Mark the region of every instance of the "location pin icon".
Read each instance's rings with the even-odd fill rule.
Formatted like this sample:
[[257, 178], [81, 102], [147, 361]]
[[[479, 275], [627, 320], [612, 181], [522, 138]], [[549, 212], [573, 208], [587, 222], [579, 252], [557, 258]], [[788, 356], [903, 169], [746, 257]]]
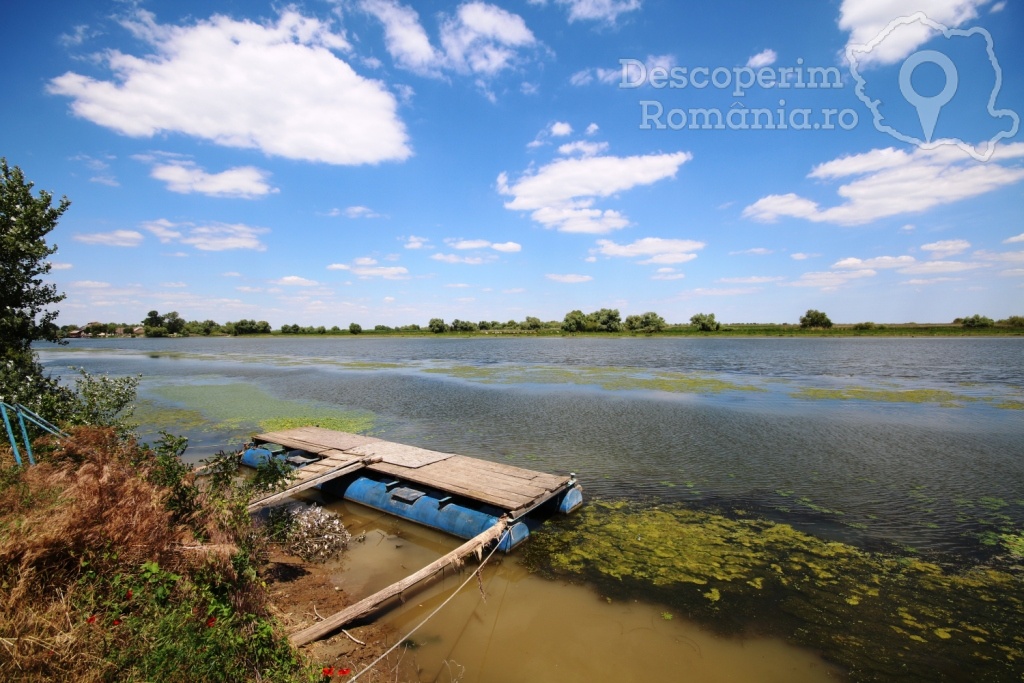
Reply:
[[[958, 72], [952, 61], [945, 54], [932, 50], [918, 51], [906, 59], [900, 70], [899, 79], [900, 89], [906, 100], [917, 109], [926, 142], [930, 142], [942, 107], [952, 99], [958, 87]], [[918, 66], [926, 62], [936, 64], [943, 70], [945, 77], [945, 86], [937, 95], [930, 97], [921, 96], [914, 88], [911, 80], [913, 72]]]

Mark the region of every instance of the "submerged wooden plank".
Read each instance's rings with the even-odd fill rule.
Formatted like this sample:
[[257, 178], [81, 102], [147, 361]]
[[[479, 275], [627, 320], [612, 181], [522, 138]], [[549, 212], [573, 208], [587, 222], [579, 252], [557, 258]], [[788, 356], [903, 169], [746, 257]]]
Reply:
[[421, 582], [430, 578], [457, 560], [485, 547], [501, 538], [506, 526], [505, 521], [500, 521], [494, 526], [470, 540], [458, 548], [413, 574], [329, 617], [318, 623], [294, 633], [290, 637], [291, 642], [297, 647], [319, 639], [341, 628], [350, 622], [373, 613], [386, 601], [397, 596]]

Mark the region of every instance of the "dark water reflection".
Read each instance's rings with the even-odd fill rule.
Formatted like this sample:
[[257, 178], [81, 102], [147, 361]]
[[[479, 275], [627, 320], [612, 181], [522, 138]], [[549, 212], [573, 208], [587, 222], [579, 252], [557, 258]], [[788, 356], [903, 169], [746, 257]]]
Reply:
[[[73, 363], [95, 372], [144, 375], [143, 397], [162, 384], [179, 382], [250, 383], [278, 398], [373, 412], [378, 436], [435, 449], [458, 452], [553, 472], [576, 471], [591, 496], [697, 502], [758, 511], [826, 536], [867, 546], [894, 543], [929, 552], [975, 553], [985, 549], [986, 535], [1024, 523], [1024, 412], [996, 407], [999, 402], [1024, 400], [1024, 339], [491, 339], [347, 338], [273, 339], [87, 340], [66, 349], [42, 351], [43, 363], [56, 370]], [[535, 368], [623, 368], [694, 373], [763, 390], [698, 393], [602, 389], [598, 384], [480, 382], [452, 372], [426, 372], [461, 367], [500, 368], [511, 365]], [[852, 386], [888, 390], [929, 389], [980, 400], [952, 408], [933, 403], [819, 400], [794, 397], [801, 389]], [[193, 448], [213, 448], [223, 434], [191, 433]]]

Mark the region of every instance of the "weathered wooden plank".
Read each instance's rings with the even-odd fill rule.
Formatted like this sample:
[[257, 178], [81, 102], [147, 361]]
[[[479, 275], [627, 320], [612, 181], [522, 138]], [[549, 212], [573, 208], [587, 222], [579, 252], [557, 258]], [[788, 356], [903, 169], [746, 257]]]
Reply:
[[453, 454], [439, 452], [398, 443], [382, 441], [377, 441], [372, 443], [365, 444], [352, 448], [347, 452], [365, 456], [373, 455], [380, 456], [385, 463], [412, 468], [417, 468], [453, 457]]
[[321, 453], [328, 450], [346, 451], [359, 446], [379, 441], [377, 438], [368, 436], [335, 431], [317, 427], [304, 427], [295, 429], [271, 432], [255, 435], [254, 440], [265, 442], [278, 443], [291, 448], [298, 448], [312, 452]]
[[373, 613], [385, 602], [403, 593], [422, 581], [430, 578], [457, 560], [485, 547], [501, 538], [507, 524], [501, 520], [494, 526], [415, 573], [362, 600], [316, 624], [291, 634], [290, 639], [294, 645], [300, 646], [319, 639], [341, 628], [350, 622]]
[[436, 479], [492, 492], [509, 497], [519, 497], [532, 499], [545, 493], [547, 489], [521, 481], [466, 469], [460, 470], [430, 468], [425, 471], [425, 476], [430, 476]]
[[529, 503], [531, 499], [525, 496], [515, 496], [508, 494], [480, 489], [477, 484], [432, 476], [422, 468], [414, 469], [402, 468], [384, 463], [378, 463], [369, 467], [371, 470], [403, 478], [409, 481], [483, 502], [488, 503], [507, 510], [517, 508]]
[[456, 456], [441, 463], [430, 469], [438, 469], [443, 468], [452, 472], [465, 473], [470, 473], [474, 476], [486, 476], [496, 481], [502, 481], [530, 488], [549, 490], [565, 483], [570, 478], [566, 476], [549, 475], [537, 476], [539, 473], [521, 470], [530, 476], [510, 472], [506, 469], [497, 469], [485, 466], [485, 462], [464, 456]]
[[348, 462], [328, 470], [303, 479], [284, 490], [250, 503], [248, 509], [250, 513], [289, 497], [297, 493], [338, 477], [354, 472], [374, 462], [374, 458], [366, 458]]

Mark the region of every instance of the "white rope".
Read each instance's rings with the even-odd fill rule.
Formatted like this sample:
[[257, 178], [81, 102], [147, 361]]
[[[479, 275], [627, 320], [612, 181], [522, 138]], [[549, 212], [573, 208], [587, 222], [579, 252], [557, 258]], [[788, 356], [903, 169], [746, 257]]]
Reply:
[[507, 528], [489, 554], [461, 585], [443, 602], [413, 628], [402, 638], [396, 641], [394, 645], [361, 671], [347, 680], [355, 681], [372, 669], [401, 645], [407, 641], [416, 631], [424, 625], [453, 599], [474, 577], [478, 575], [500, 546], [502, 542], [509, 533], [511, 528]]

